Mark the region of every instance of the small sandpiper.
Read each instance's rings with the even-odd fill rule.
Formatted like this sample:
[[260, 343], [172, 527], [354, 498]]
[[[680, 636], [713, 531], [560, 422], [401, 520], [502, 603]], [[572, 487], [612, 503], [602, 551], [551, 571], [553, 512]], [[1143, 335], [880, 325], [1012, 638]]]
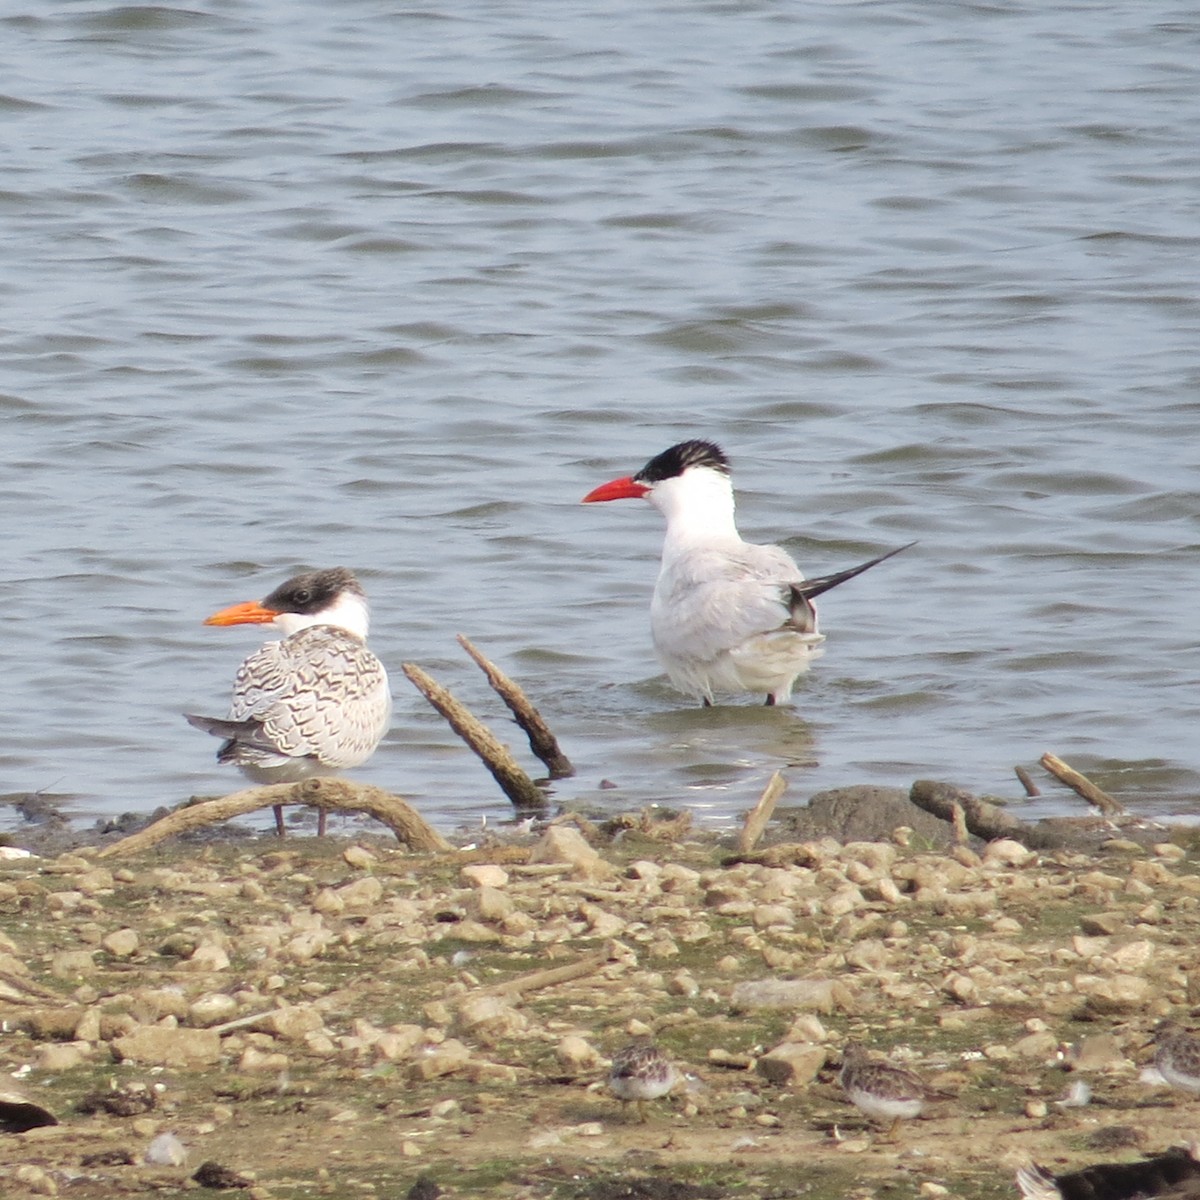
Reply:
[[641, 1122], [646, 1122], [645, 1102], [668, 1094], [681, 1078], [675, 1067], [661, 1050], [648, 1039], [639, 1039], [627, 1045], [613, 1057], [609, 1077], [609, 1087], [622, 1103], [623, 1108], [631, 1101], [636, 1103]]
[[953, 1097], [930, 1088], [914, 1071], [883, 1061], [872, 1059], [864, 1046], [850, 1042], [843, 1050], [840, 1081], [850, 1101], [867, 1117], [882, 1122], [890, 1122], [885, 1137], [890, 1140], [901, 1120], [919, 1117], [928, 1101], [948, 1100]]
[[1175, 1022], [1164, 1020], [1157, 1025], [1152, 1040], [1156, 1047], [1154, 1065], [1163, 1077], [1171, 1086], [1193, 1093], [1200, 1093], [1200, 1039], [1188, 1033]]

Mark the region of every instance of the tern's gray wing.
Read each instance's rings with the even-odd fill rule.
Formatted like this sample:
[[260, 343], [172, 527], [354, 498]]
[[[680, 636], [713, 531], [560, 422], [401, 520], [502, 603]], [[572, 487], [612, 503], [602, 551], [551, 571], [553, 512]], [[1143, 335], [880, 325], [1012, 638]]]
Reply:
[[782, 628], [791, 618], [790, 584], [801, 582], [803, 575], [787, 553], [778, 546], [738, 543], [693, 549], [663, 565], [652, 604], [652, 617], [656, 643], [667, 656], [706, 658], [731, 650], [750, 638]]

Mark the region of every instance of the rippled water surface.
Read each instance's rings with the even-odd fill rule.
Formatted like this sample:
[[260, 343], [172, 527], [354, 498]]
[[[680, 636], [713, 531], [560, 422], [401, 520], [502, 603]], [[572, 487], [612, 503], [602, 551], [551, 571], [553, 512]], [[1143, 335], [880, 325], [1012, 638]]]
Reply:
[[[1200, 438], [1200, 19], [1193, 5], [1157, 2], [670, 3], [394, 5], [198, 0], [186, 7], [66, 1], [8, 6], [0, 24], [0, 110], [8, 153], [0, 197], [0, 424], [4, 689], [0, 690], [0, 791], [70, 794], [81, 817], [140, 810], [238, 786], [180, 711], [223, 712], [233, 671], [257, 635], [200, 625], [213, 608], [265, 594], [299, 565], [357, 567], [374, 602], [373, 645], [392, 671], [397, 701], [393, 732], [359, 776], [406, 793], [440, 826], [508, 815], [491, 780], [399, 673], [415, 660], [501, 726], [501, 709], [452, 638], [462, 630], [527, 685], [581, 770], [557, 795], [610, 808], [683, 800], [711, 818], [745, 807], [774, 767], [791, 762], [792, 799], [835, 784], [934, 776], [1012, 795], [1011, 768], [1051, 748], [1124, 797], [1155, 811], [1200, 813], [1195, 616]], [[703, 712], [669, 690], [651, 658], [647, 611], [662, 531], [644, 503], [580, 507], [580, 495], [689, 434], [718, 438], [733, 458], [744, 535], [783, 542], [816, 575], [915, 538], [920, 544], [823, 601], [827, 651], [787, 711], [735, 705]]]

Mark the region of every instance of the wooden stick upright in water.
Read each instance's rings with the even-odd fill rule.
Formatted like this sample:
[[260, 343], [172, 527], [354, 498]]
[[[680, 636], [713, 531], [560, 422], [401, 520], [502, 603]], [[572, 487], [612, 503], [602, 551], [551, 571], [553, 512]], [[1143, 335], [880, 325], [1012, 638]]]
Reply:
[[1080, 773], [1050, 752], [1043, 754], [1039, 761], [1044, 768], [1089, 802], [1095, 806], [1107, 817], [1125, 816], [1125, 810], [1117, 801]]
[[546, 796], [519, 765], [508, 750], [485, 725], [446, 689], [415, 664], [401, 663], [404, 673], [486, 766], [518, 811], [542, 811], [546, 806]]
[[771, 777], [755, 806], [748, 812], [738, 839], [738, 849], [740, 853], [748, 853], [759, 841], [773, 813], [777, 803], [786, 789], [787, 781], [782, 771], [776, 770]]
[[551, 779], [567, 778], [575, 773], [574, 767], [560, 748], [557, 740], [535, 706], [530, 702], [521, 687], [480, 652], [465, 635], [459, 634], [456, 640], [484, 672], [490, 685], [507, 705], [517, 723], [526, 732], [532, 752], [546, 765]]

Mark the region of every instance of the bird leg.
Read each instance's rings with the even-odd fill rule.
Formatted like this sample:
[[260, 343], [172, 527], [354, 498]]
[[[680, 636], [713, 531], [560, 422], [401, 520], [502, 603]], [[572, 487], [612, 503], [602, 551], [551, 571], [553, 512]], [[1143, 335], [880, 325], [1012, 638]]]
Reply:
[[764, 706], [775, 706], [776, 702], [773, 694], [768, 694], [764, 702]]
[[275, 820], [277, 836], [281, 838], [285, 837], [285, 829], [283, 811], [283, 805], [274, 805], [273, 809]]

